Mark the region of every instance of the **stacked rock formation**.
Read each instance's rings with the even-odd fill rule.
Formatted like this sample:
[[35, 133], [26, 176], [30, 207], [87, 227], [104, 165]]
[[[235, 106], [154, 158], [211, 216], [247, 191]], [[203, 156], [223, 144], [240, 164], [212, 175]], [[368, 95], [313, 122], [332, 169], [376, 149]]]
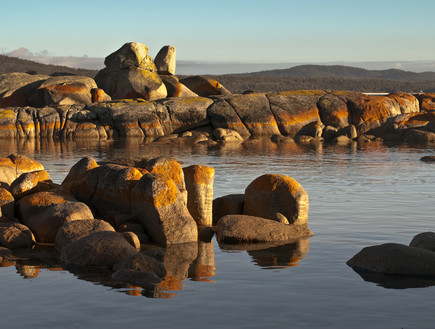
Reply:
[[[203, 243], [201, 239], [210, 240], [213, 229], [213, 195], [214, 169], [203, 165], [195, 165], [184, 168], [175, 160], [166, 158], [143, 159], [131, 162], [127, 165], [117, 164], [99, 164], [92, 158], [83, 158], [75, 164], [60, 185], [53, 183], [49, 175], [40, 163], [26, 157], [12, 154], [6, 158], [0, 158], [0, 178], [2, 186], [0, 190], [0, 248], [29, 248], [36, 244], [49, 244], [54, 245], [63, 264], [77, 268], [95, 266], [113, 269], [113, 278], [142, 286], [155, 285], [169, 289], [186, 277], [178, 267], [165, 266], [158, 257], [149, 256], [166, 247], [165, 257], [170, 255], [171, 246], [177, 245], [176, 250], [189, 249], [187, 266], [193, 265], [193, 277], [214, 276], [214, 259], [208, 245]], [[308, 196], [299, 183], [289, 177], [280, 175], [264, 175], [253, 181], [246, 190], [243, 214], [229, 211], [217, 222], [216, 234], [221, 243], [236, 243], [282, 241], [308, 237], [313, 233], [307, 228]], [[144, 253], [140, 252], [144, 243], [155, 245]]]

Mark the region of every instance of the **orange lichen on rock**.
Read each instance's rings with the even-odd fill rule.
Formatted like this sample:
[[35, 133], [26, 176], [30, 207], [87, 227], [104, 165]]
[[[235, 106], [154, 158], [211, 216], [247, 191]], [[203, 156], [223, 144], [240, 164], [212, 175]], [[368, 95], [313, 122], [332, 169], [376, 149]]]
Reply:
[[286, 186], [291, 193], [296, 193], [300, 186], [298, 182], [289, 176], [281, 175], [266, 174], [259, 177], [253, 181], [250, 185], [253, 189], [261, 191], [274, 191], [279, 188]]
[[186, 177], [186, 179], [188, 175], [190, 179], [192, 179], [195, 184], [205, 185], [209, 185], [210, 183], [210, 179], [214, 179], [215, 172], [214, 168], [206, 166], [199, 165], [195, 165], [185, 168], [184, 169], [184, 173]]
[[168, 177], [174, 181], [176, 185], [184, 185], [184, 175], [180, 163], [175, 160], [167, 159], [163, 159], [157, 160], [150, 163], [144, 168], [151, 173], [161, 174]]
[[160, 174], [156, 174], [159, 175], [158, 185], [156, 185], [152, 195], [147, 195], [145, 198], [146, 201], [153, 204], [156, 208], [160, 208], [171, 204], [175, 202], [178, 198], [179, 192], [173, 180], [167, 176]]
[[280, 126], [289, 126], [297, 124], [309, 122], [314, 120], [318, 118], [319, 116], [317, 107], [313, 107], [301, 112], [297, 113], [281, 112], [277, 118], [278, 121]]
[[352, 121], [354, 125], [358, 125], [364, 123], [369, 124], [377, 122], [382, 123], [387, 119], [396, 115], [402, 114], [398, 104], [394, 102], [391, 98], [384, 96], [365, 96], [359, 101], [351, 101], [352, 105], [352, 109], [351, 113], [352, 117]]

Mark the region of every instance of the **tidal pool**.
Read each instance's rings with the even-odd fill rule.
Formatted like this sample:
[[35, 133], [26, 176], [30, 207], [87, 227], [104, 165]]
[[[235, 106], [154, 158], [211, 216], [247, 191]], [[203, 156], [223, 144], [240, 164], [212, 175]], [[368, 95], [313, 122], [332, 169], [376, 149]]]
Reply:
[[162, 285], [158, 291], [148, 291], [135, 287], [123, 287], [109, 284], [105, 273], [79, 273], [66, 270], [54, 263], [49, 250], [42, 248], [40, 253], [46, 261], [27, 260], [15, 265], [0, 268], [0, 316], [2, 328], [213, 328], [432, 328], [435, 320], [435, 282], [379, 277], [362, 277], [344, 263], [365, 246], [388, 242], [408, 244], [417, 233], [435, 230], [435, 165], [418, 161], [422, 156], [434, 154], [432, 146], [386, 145], [380, 143], [346, 146], [302, 146], [295, 144], [278, 145], [267, 141], [252, 142], [247, 145], [210, 148], [205, 146], [155, 145], [133, 140], [96, 142], [82, 141], [62, 143], [51, 141], [1, 142], [0, 157], [17, 151], [40, 161], [56, 183], [61, 182], [73, 164], [87, 154], [98, 161], [161, 156], [175, 157], [185, 166], [195, 163], [215, 167], [214, 197], [242, 192], [252, 180], [265, 173], [285, 174], [295, 178], [307, 191], [310, 199], [309, 226], [315, 236], [281, 245], [233, 246], [219, 246], [216, 240], [189, 248], [174, 250], [174, 256], [166, 263], [183, 273]]

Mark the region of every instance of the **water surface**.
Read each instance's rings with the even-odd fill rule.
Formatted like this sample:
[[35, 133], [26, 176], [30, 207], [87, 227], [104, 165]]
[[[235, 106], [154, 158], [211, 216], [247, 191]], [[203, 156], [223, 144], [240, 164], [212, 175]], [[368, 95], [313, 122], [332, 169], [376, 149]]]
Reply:
[[434, 216], [435, 166], [418, 160], [423, 156], [433, 154], [433, 148], [404, 145], [387, 146], [378, 142], [357, 146], [298, 146], [294, 144], [277, 145], [266, 141], [224, 148], [208, 148], [204, 146], [178, 146], [146, 145], [139, 141], [67, 142], [31, 142], [1, 143], [0, 157], [15, 152], [23, 153], [43, 163], [55, 182], [60, 183], [72, 165], [85, 155], [93, 156], [97, 160], [166, 156], [177, 157], [184, 165], [201, 164], [215, 167], [215, 197], [242, 192], [252, 180], [265, 173], [286, 174], [296, 179], [307, 191], [310, 199], [309, 226], [315, 235], [307, 241], [295, 242], [286, 246], [268, 246], [255, 250], [240, 250], [220, 245], [214, 240], [208, 247], [208, 256], [216, 271], [195, 276], [190, 268], [189, 277], [166, 291], [168, 298], [148, 298], [143, 291], [105, 285], [78, 277], [67, 270], [42, 268], [36, 276], [19, 274], [15, 266], [0, 268], [0, 312], [2, 328], [37, 328], [41, 327], [70, 328], [223, 328], [433, 328], [435, 303], [433, 286], [422, 288], [393, 289], [365, 280], [344, 263], [365, 246], [388, 242], [409, 243], [415, 234], [426, 231], [435, 231]]

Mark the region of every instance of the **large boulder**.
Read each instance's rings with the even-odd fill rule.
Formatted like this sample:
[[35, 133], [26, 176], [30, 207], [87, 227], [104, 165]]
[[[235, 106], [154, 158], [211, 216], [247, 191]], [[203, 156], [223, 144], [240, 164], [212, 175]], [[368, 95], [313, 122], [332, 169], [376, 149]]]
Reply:
[[150, 173], [144, 175], [137, 183], [132, 190], [131, 197], [131, 212], [144, 227], [147, 234], [151, 237], [152, 241], [163, 246], [178, 243], [197, 241], [198, 237], [198, 232], [196, 223], [188, 211], [184, 198], [178, 189], [174, 180], [165, 175], [156, 173]]
[[399, 106], [400, 110], [402, 114], [409, 113], [415, 113], [420, 112], [420, 105], [418, 99], [412, 95], [406, 93], [400, 92], [395, 92], [397, 93], [392, 93], [386, 96], [389, 98], [393, 99]]
[[347, 264], [357, 271], [364, 271], [387, 274], [394, 275], [424, 277], [430, 277], [435, 278], [435, 253], [431, 251], [420, 248], [393, 243], [388, 243], [380, 245], [372, 246], [364, 248], [349, 260], [348, 259]]
[[96, 161], [91, 157], [84, 157], [71, 167], [69, 172], [63, 181], [61, 185], [65, 188], [69, 190], [70, 185], [74, 183], [75, 182], [79, 182], [84, 178], [86, 173], [90, 170], [94, 168], [98, 167], [98, 165]]
[[216, 232], [217, 238], [220, 243], [234, 244], [284, 241], [296, 238], [307, 237], [311, 236], [312, 232], [308, 228], [306, 224], [298, 225], [289, 225], [254, 216], [240, 215], [228, 215], [221, 218], [218, 222], [216, 228]]
[[158, 74], [152, 58], [148, 54], [148, 48], [143, 44], [135, 42], [131, 42], [123, 45], [120, 49], [106, 57], [105, 62], [106, 68], [99, 71], [95, 78], [99, 88], [101, 88], [113, 99], [143, 98], [146, 100], [153, 100], [167, 97], [167, 92], [166, 88]]
[[183, 169], [188, 196], [187, 201], [187, 208], [199, 227], [212, 227], [213, 187], [215, 172], [213, 168], [200, 165], [193, 165]]
[[383, 124], [387, 119], [402, 114], [399, 104], [394, 99], [384, 96], [377, 96], [365, 95], [363, 97], [349, 101], [349, 108], [352, 122], [357, 128], [360, 134], [369, 133]]
[[21, 174], [11, 185], [10, 190], [15, 199], [18, 200], [27, 195], [38, 192], [47, 191], [54, 187], [52, 180], [48, 172], [44, 170], [35, 171]]
[[11, 249], [20, 248], [31, 248], [35, 243], [35, 239], [32, 233], [29, 228], [22, 224], [13, 222], [6, 222], [4, 223], [0, 223], [0, 245], [7, 248]]
[[100, 231], [102, 232], [97, 232], [70, 243], [64, 246], [61, 252], [61, 260], [68, 265], [77, 266], [88, 266], [111, 267], [123, 260], [137, 254], [137, 250], [127, 242], [122, 233], [106, 231]]
[[226, 100], [234, 109], [237, 114], [252, 136], [272, 136], [280, 133], [277, 122], [274, 115], [271, 111], [271, 107], [268, 98], [263, 93], [251, 93], [253, 94], [238, 95], [234, 95]]
[[40, 163], [23, 155], [15, 154], [11, 154], [5, 158], [0, 158], [0, 182], [3, 187], [7, 187], [17, 178], [24, 173], [36, 171], [45, 169], [41, 163]]
[[308, 220], [308, 214], [309, 204], [308, 195], [304, 188], [295, 180], [288, 176], [267, 174], [259, 177], [249, 184], [245, 191], [244, 215], [248, 215], [261, 217], [288, 224], [306, 224]]
[[56, 235], [60, 227], [66, 222], [87, 219], [93, 219], [94, 217], [90, 209], [86, 204], [79, 202], [73, 202], [69, 201], [67, 202], [53, 205], [48, 207], [44, 210], [32, 216], [21, 219], [31, 230], [34, 234], [37, 242], [53, 244], [55, 243]]
[[79, 200], [88, 204], [103, 218], [108, 211], [115, 210], [124, 213], [130, 213], [130, 197], [131, 191], [138, 180], [142, 177], [142, 173], [136, 168], [117, 165], [104, 165], [87, 170], [82, 180], [73, 183], [70, 189], [71, 193]]
[[216, 129], [222, 128], [223, 129], [231, 129], [237, 132], [242, 136], [246, 138], [250, 136], [251, 134], [247, 127], [246, 127], [232, 105], [226, 100], [215, 100], [212, 105], [207, 108], [207, 114], [209, 118], [211, 125]]
[[167, 45], [162, 48], [158, 53], [155, 58], [154, 62], [156, 66], [158, 74], [162, 74], [171, 75], [175, 75], [176, 63], [176, 47]]
[[331, 126], [337, 128], [343, 128], [349, 125], [349, 113], [346, 101], [337, 95], [333, 93], [329, 93], [320, 97], [317, 103], [320, 118], [322, 122], [325, 126]]
[[221, 84], [214, 79], [209, 77], [203, 76], [191, 76], [193, 77], [188, 77], [180, 80], [180, 82], [192, 91], [200, 96], [206, 97], [213, 95], [231, 95], [231, 93]]
[[114, 228], [107, 222], [102, 220], [94, 219], [85, 219], [81, 220], [77, 220], [65, 222], [60, 228], [57, 233], [55, 239], [55, 248], [60, 252], [64, 246], [70, 243], [97, 232], [104, 231], [110, 231], [115, 232]]
[[33, 75], [25, 73], [6, 73], [0, 75], [0, 108], [24, 106], [30, 106], [30, 99], [34, 91], [40, 86], [42, 82], [50, 77], [46, 75]]
[[[270, 104], [270, 109], [282, 134], [294, 138], [299, 135], [310, 135], [314, 137], [313, 123], [314, 124], [321, 121], [317, 104], [319, 100], [325, 93], [324, 91], [316, 90], [301, 90], [297, 91], [288, 91], [284, 92], [267, 94]], [[341, 113], [338, 117], [341, 118]]]
[[99, 72], [95, 78], [99, 87], [103, 89], [113, 100], [120, 99], [142, 98], [146, 100], [154, 100], [164, 98], [167, 96], [167, 90], [160, 77], [156, 72], [149, 71], [145, 69], [137, 68], [112, 72], [104, 69]]

